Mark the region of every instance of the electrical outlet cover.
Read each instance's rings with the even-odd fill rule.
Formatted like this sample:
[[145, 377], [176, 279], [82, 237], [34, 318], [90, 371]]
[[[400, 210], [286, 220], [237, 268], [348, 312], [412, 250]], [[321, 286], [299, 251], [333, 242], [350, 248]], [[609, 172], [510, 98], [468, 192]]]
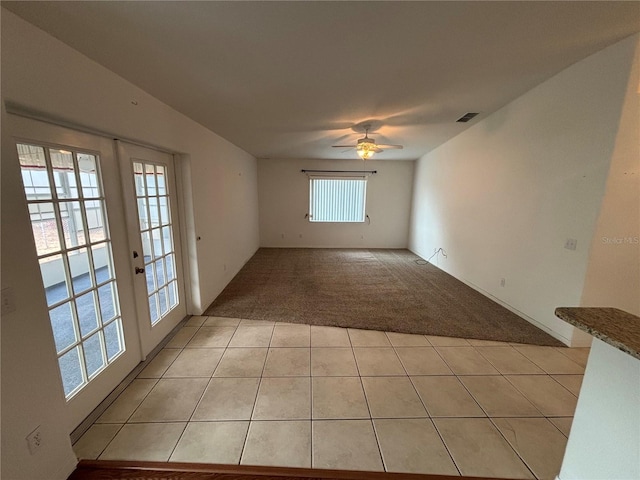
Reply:
[[39, 450], [42, 444], [42, 436], [40, 426], [39, 426], [29, 434], [26, 438], [30, 454], [33, 455]]

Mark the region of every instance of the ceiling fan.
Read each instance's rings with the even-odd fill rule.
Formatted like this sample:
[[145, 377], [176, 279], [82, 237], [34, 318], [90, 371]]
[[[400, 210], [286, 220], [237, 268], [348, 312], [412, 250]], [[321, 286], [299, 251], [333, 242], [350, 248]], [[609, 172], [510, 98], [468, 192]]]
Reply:
[[355, 148], [358, 156], [364, 160], [370, 159], [375, 153], [380, 153], [387, 149], [402, 149], [403, 145], [396, 145], [376, 144], [375, 139], [368, 137], [368, 132], [371, 127], [370, 124], [361, 125], [365, 132], [365, 136], [357, 140], [357, 145], [333, 145], [334, 148], [346, 148], [350, 149]]

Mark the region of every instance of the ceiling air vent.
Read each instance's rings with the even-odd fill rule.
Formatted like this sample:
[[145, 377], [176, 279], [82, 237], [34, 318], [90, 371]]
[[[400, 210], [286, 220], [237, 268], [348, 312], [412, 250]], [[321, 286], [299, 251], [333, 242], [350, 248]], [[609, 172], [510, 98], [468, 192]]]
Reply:
[[462, 122], [462, 123], [470, 121], [472, 119], [479, 114], [478, 112], [474, 113], [472, 112], [468, 112], [470, 113], [467, 113], [457, 120], [456, 122]]

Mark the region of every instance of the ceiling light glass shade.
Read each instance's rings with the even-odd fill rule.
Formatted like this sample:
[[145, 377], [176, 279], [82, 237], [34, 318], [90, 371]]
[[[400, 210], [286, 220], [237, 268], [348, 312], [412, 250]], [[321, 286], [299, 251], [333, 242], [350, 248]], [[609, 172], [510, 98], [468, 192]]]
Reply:
[[358, 156], [364, 160], [371, 158], [375, 152], [375, 147], [373, 144], [362, 142], [357, 145], [356, 149]]

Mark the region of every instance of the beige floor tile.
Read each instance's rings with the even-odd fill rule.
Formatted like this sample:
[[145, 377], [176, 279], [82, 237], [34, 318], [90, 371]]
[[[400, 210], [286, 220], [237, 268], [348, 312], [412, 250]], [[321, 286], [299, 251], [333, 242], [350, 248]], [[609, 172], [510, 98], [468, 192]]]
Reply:
[[186, 377], [211, 377], [223, 354], [224, 349], [220, 348], [185, 348], [180, 354], [169, 368], [164, 375], [165, 378]]
[[338, 327], [318, 326], [310, 326], [311, 340], [311, 347], [351, 347], [351, 345], [347, 329]]
[[518, 479], [525, 478], [529, 479], [534, 477], [489, 419], [473, 418], [439, 418], [433, 420], [437, 428], [462, 475], [471, 476], [504, 477]]
[[258, 320], [246, 319], [242, 319], [240, 323], [240, 326], [273, 326], [277, 323], [276, 322], [267, 320]]
[[550, 421], [568, 438], [570, 431], [573, 419], [573, 417], [553, 417], [547, 419]]
[[238, 422], [189, 422], [170, 458], [171, 462], [184, 462], [230, 464], [239, 464], [249, 424], [248, 420]]
[[561, 433], [546, 418], [495, 418], [493, 422], [539, 480], [553, 480], [559, 474], [567, 441], [566, 437]]
[[495, 341], [491, 340], [469, 339], [467, 339], [468, 343], [473, 346], [494, 346], [496, 347], [509, 346], [511, 345], [507, 342]]
[[451, 369], [457, 375], [497, 375], [499, 372], [483, 357], [479, 354], [475, 348], [471, 347], [436, 347], [436, 349]]
[[156, 384], [157, 379], [136, 379], [127, 387], [105, 411], [98, 419], [95, 423], [117, 423], [121, 424], [125, 423], [142, 402]]
[[202, 395], [208, 382], [204, 377], [184, 379], [161, 379], [154, 387], [130, 418], [129, 422], [141, 423], [146, 422], [173, 422], [188, 421]]
[[311, 468], [311, 421], [252, 421], [240, 463], [244, 465], [254, 465], [307, 468]]
[[545, 372], [511, 346], [503, 347], [477, 347], [476, 350], [496, 368], [501, 374], [544, 374]]
[[172, 338], [165, 346], [165, 348], [184, 348], [187, 344], [196, 333], [199, 329], [199, 327], [184, 326], [179, 330], [176, 333]]
[[362, 385], [359, 377], [314, 377], [312, 380], [312, 419], [350, 419], [369, 418], [369, 412]]
[[312, 423], [313, 468], [370, 471], [383, 471], [383, 466], [372, 424], [370, 420], [319, 420]]
[[546, 372], [550, 374], [584, 374], [584, 367], [578, 364], [561, 353], [557, 351], [555, 347], [533, 346], [516, 346], [514, 348], [524, 355]]
[[562, 386], [549, 376], [543, 375], [516, 375], [505, 377], [546, 416], [573, 416], [577, 402], [577, 398]]
[[364, 348], [353, 348], [359, 373], [362, 376], [402, 375], [407, 375], [393, 348], [366, 347]]
[[450, 347], [459, 346], [470, 346], [470, 343], [466, 339], [454, 337], [450, 337], [436, 336], [426, 335], [427, 340], [429, 341], [431, 345], [436, 346], [452, 346]]
[[201, 327], [207, 319], [209, 317], [205, 316], [201, 316], [193, 315], [195, 316], [191, 316], [187, 322], [185, 322], [184, 326], [195, 327]]
[[141, 372], [138, 376], [138, 378], [160, 378], [166, 371], [177, 357], [181, 351], [181, 349], [172, 349], [164, 348], [157, 353], [157, 354]]
[[433, 347], [396, 347], [396, 352], [400, 359], [406, 371], [410, 375], [452, 375], [452, 371], [442, 359]]
[[98, 459], [103, 460], [128, 460], [151, 461], [168, 461], [171, 454], [185, 428], [186, 423], [148, 423], [144, 424], [125, 424]]
[[254, 420], [305, 420], [311, 418], [311, 386], [309, 377], [281, 377], [279, 378], [263, 378], [261, 381], [252, 418]]
[[377, 419], [373, 421], [383, 459], [387, 472], [417, 473], [443, 475], [459, 475], [458, 471], [454, 464], [433, 424], [430, 419]]
[[349, 328], [348, 331], [351, 343], [353, 347], [384, 347], [391, 346], [391, 344], [384, 332], [372, 330], [353, 329]]
[[222, 317], [211, 316], [206, 319], [203, 326], [208, 327], [219, 327], [223, 326], [232, 327], [236, 327], [240, 324], [241, 320], [240, 318]]
[[310, 348], [270, 348], [267, 357], [263, 375], [265, 377], [305, 376], [310, 376]]
[[352, 349], [348, 348], [337, 347], [335, 348], [311, 348], [311, 376], [358, 376], [358, 371]]
[[502, 376], [460, 376], [459, 379], [465, 386], [479, 404], [485, 411], [489, 417], [538, 417], [542, 415], [517, 389]]
[[590, 348], [586, 347], [587, 348], [572, 348], [556, 347], [557, 351], [566, 356], [576, 363], [582, 366], [583, 368], [586, 367], [590, 351]]
[[272, 337], [270, 347], [310, 347], [310, 325], [276, 325]]
[[206, 389], [202, 398], [193, 414], [192, 421], [233, 420], [250, 420], [257, 393], [259, 382], [258, 378], [214, 378], [210, 382]]
[[73, 446], [74, 452], [79, 459], [96, 460], [115, 436], [122, 426], [122, 424], [93, 424]]
[[420, 399], [408, 377], [363, 377], [362, 381], [372, 418], [396, 418], [419, 417], [428, 417], [427, 413]]
[[393, 332], [385, 332], [391, 344], [395, 347], [427, 346], [430, 346], [430, 344], [427, 340], [424, 335], [410, 334], [401, 333]]
[[483, 417], [487, 415], [484, 412], [462, 384], [455, 376], [419, 376], [415, 377], [410, 377], [428, 411], [429, 415], [433, 417]]
[[553, 378], [562, 385], [573, 394], [578, 397], [581, 387], [583, 380], [583, 375], [551, 375], [552, 379]]
[[262, 374], [268, 350], [267, 348], [227, 348], [223, 356], [214, 373], [213, 377], [260, 377]]
[[188, 348], [203, 348], [226, 347], [228, 344], [235, 331], [235, 327], [202, 327], [194, 336], [186, 346]]
[[244, 326], [240, 325], [237, 329], [230, 342], [228, 347], [268, 347], [269, 345], [274, 327], [272, 326]]

